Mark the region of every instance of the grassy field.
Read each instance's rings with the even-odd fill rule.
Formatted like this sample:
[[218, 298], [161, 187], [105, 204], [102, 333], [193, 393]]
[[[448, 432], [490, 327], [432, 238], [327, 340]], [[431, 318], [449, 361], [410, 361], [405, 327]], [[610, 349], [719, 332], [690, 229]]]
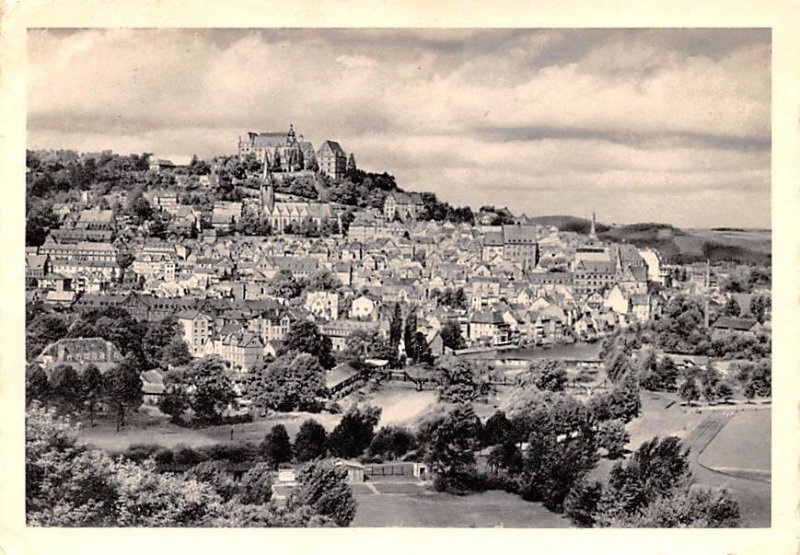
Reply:
[[771, 469], [771, 410], [750, 410], [737, 413], [720, 432], [699, 457], [701, 463], [712, 468], [727, 471], [746, 470], [768, 477]]
[[343, 408], [354, 403], [363, 404], [367, 403], [382, 409], [379, 427], [390, 425], [410, 425], [420, 417], [429, 412], [437, 405], [438, 401], [437, 391], [417, 391], [411, 387], [392, 384], [383, 384], [378, 391], [356, 392], [347, 397], [340, 402]]
[[430, 493], [419, 495], [357, 495], [358, 507], [355, 519], [350, 526], [363, 527], [384, 527], [395, 526], [418, 527], [456, 527], [563, 528], [572, 526], [569, 521], [547, 510], [539, 503], [529, 503], [514, 495], [500, 491], [491, 491], [462, 497], [442, 493]]
[[95, 428], [83, 427], [80, 438], [86, 443], [110, 451], [123, 450], [133, 444], [154, 444], [171, 448], [179, 444], [191, 446], [203, 446], [231, 440], [231, 428], [233, 428], [233, 440], [259, 443], [274, 425], [283, 424], [291, 437], [295, 436], [301, 424], [308, 418], [313, 418], [331, 432], [342, 416], [323, 413], [318, 414], [298, 412], [275, 415], [250, 423], [209, 427], [201, 429], [189, 429], [176, 426], [163, 417], [157, 419], [139, 414], [132, 416], [130, 425], [117, 433], [113, 420], [100, 420]]

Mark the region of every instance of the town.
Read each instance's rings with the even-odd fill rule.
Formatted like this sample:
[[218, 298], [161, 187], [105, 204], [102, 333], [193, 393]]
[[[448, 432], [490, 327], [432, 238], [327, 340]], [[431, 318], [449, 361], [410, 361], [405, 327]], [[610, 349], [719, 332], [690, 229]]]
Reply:
[[[83, 422], [75, 440], [158, 472], [213, 483], [218, 503], [255, 495], [254, 483], [277, 512], [228, 525], [313, 525], [324, 523], [385, 526], [407, 524], [416, 496], [458, 492], [443, 502], [457, 520], [465, 492], [484, 497], [482, 504], [501, 512], [481, 522], [448, 522], [444, 525], [583, 526], [769, 525], [769, 432], [771, 385], [771, 284], [769, 255], [732, 244], [756, 233], [734, 229], [710, 230], [692, 255], [672, 247], [686, 242], [690, 233], [665, 224], [609, 225], [600, 214], [582, 218], [527, 215], [501, 206], [456, 207], [428, 192], [403, 191], [391, 174], [364, 171], [336, 140], [326, 140], [317, 148], [290, 124], [286, 132], [246, 132], [231, 140], [239, 152], [179, 164], [149, 154], [27, 151], [26, 307], [27, 401]], [[308, 497], [317, 458], [348, 472], [337, 514], [286, 512]], [[646, 455], [676, 472], [632, 501], [619, 492], [653, 480], [641, 475]], [[659, 511], [685, 486], [696, 511], [676, 524]], [[58, 524], [44, 499], [34, 522]], [[754, 447], [732, 456], [743, 435]], [[687, 481], [724, 490], [690, 488]]]

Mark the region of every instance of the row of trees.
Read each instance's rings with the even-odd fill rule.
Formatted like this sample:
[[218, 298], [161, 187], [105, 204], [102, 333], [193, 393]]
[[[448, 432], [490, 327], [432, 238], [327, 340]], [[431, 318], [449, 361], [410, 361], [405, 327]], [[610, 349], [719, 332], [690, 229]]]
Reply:
[[88, 412], [92, 426], [98, 406], [106, 406], [112, 409], [116, 417], [117, 431], [125, 425], [126, 414], [140, 407], [143, 400], [142, 383], [140, 377], [140, 371], [135, 360], [128, 356], [124, 361], [102, 374], [96, 366], [89, 364], [80, 375], [70, 364], [59, 364], [52, 369], [49, 376], [38, 364], [29, 364], [26, 370], [26, 403], [38, 402], [46, 404], [64, 413]]

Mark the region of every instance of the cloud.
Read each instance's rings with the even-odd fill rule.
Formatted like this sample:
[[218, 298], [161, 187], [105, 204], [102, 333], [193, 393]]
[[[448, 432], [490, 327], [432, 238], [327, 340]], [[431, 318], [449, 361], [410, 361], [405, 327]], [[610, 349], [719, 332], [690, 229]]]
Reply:
[[[480, 206], [495, 197], [527, 202], [519, 208], [531, 214], [547, 205], [583, 212], [617, 194], [655, 204], [685, 204], [682, 199], [707, 190], [726, 197], [713, 215], [696, 220], [733, 226], [745, 217], [769, 226], [770, 140], [770, 31], [739, 29], [568, 30], [388, 29], [169, 30], [95, 29], [62, 31], [32, 30], [29, 34], [30, 71], [28, 113], [30, 147], [152, 152], [181, 156], [235, 153], [237, 136], [246, 130], [282, 131], [291, 123], [315, 143], [334, 138], [355, 155], [363, 168], [394, 173], [407, 187], [433, 190], [448, 200]], [[610, 218], [633, 222], [654, 208], [621, 200], [608, 208]]]

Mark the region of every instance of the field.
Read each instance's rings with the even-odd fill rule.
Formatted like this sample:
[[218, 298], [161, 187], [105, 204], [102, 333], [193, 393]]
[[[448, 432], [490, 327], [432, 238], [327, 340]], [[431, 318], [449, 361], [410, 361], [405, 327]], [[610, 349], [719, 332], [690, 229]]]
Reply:
[[390, 425], [410, 425], [420, 417], [434, 409], [438, 402], [437, 391], [417, 391], [410, 386], [404, 386], [393, 384], [383, 384], [378, 390], [364, 393], [360, 392], [354, 393], [339, 402], [343, 408], [354, 403], [363, 404], [367, 403], [382, 409], [379, 427]]
[[563, 528], [572, 526], [569, 521], [547, 510], [539, 503], [529, 503], [515, 495], [500, 491], [491, 491], [463, 497], [442, 493], [427, 493], [419, 495], [357, 495], [358, 507], [355, 519], [350, 526], [373, 527], [396, 526], [421, 527], [511, 527]]
[[179, 444], [191, 446], [202, 446], [231, 440], [231, 429], [233, 429], [233, 440], [259, 443], [275, 424], [283, 424], [291, 437], [294, 437], [303, 421], [309, 418], [314, 419], [331, 432], [342, 416], [322, 413], [316, 414], [299, 412], [276, 415], [250, 423], [209, 427], [201, 429], [190, 429], [179, 427], [169, 422], [166, 417], [155, 418], [139, 414], [133, 416], [129, 425], [117, 434], [113, 420], [100, 420], [95, 428], [83, 427], [80, 437], [83, 441], [96, 447], [111, 451], [123, 450], [134, 443], [154, 444], [171, 448]]
[[[81, 437], [85, 443], [110, 451], [121, 451], [133, 444], [141, 443], [158, 445], [171, 448], [179, 444], [191, 446], [203, 446], [231, 440], [231, 429], [233, 429], [233, 440], [259, 443], [274, 425], [283, 424], [292, 439], [306, 419], [314, 419], [330, 432], [339, 422], [341, 414], [295, 412], [268, 416], [251, 423], [217, 426], [200, 429], [190, 429], [179, 427], [169, 422], [166, 417], [138, 413], [130, 416], [128, 425], [117, 434], [114, 419], [97, 418], [97, 426], [90, 428], [87, 424], [82, 428]], [[344, 409], [356, 402], [360, 404], [368, 403], [383, 408], [379, 427], [387, 425], [410, 425], [421, 416], [433, 409], [437, 402], [436, 391], [419, 392], [411, 388], [390, 385], [381, 387], [379, 391], [362, 394], [354, 394], [340, 402]]]
[[744, 474], [751, 473], [755, 477], [759, 476], [769, 479], [771, 464], [770, 438], [771, 434], [771, 410], [752, 410], [745, 412], [740, 412], [735, 415], [700, 456], [699, 461], [706, 466], [721, 471], [729, 471], [734, 474]]

